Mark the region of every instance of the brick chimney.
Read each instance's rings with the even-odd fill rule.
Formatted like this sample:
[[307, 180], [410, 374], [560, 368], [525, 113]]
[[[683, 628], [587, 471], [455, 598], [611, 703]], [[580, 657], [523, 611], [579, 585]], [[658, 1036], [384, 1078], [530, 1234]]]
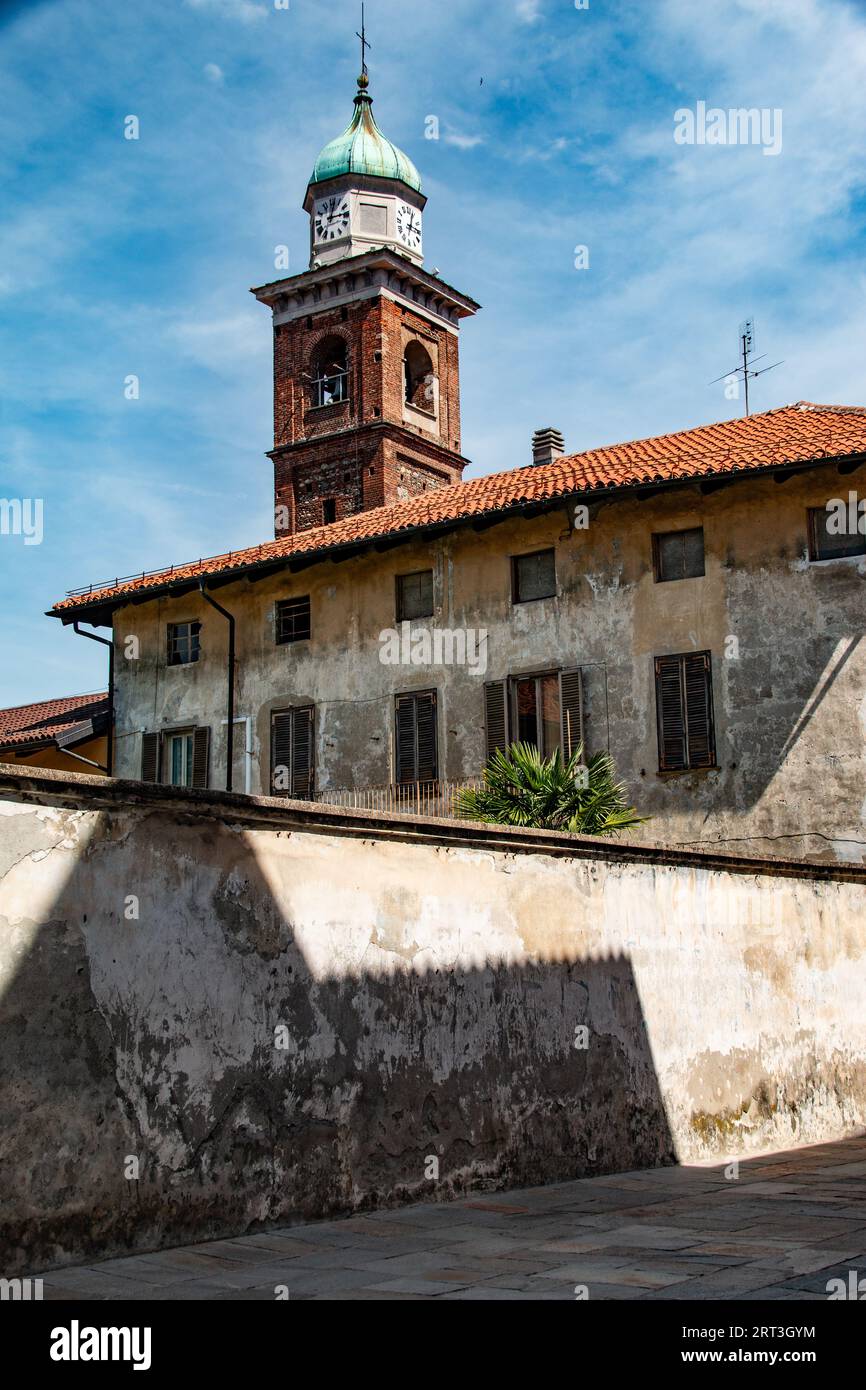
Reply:
[[564, 437], [560, 431], [550, 426], [536, 431], [533, 436], [532, 445], [533, 456], [532, 461], [533, 465], [549, 464], [565, 454]]

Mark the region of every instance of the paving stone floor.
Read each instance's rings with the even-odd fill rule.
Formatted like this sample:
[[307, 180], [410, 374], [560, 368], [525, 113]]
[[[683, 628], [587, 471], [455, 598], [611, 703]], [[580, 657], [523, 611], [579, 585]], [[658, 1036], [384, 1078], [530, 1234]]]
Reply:
[[63, 1269], [43, 1275], [45, 1300], [234, 1300], [315, 1299], [574, 1300], [577, 1286], [586, 1286], [590, 1299], [658, 1299], [824, 1300], [829, 1278], [847, 1279], [851, 1268], [866, 1278], [866, 1136], [741, 1162], [738, 1180], [726, 1179], [723, 1167], [687, 1166], [626, 1173], [383, 1211]]

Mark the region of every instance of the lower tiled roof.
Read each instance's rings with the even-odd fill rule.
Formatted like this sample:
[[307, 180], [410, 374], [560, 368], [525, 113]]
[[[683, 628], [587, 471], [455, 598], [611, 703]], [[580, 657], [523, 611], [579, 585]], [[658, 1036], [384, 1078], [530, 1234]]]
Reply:
[[103, 692], [61, 698], [0, 710], [0, 750], [20, 745], [52, 743], [58, 735], [89, 720], [98, 720], [108, 715], [108, 694]]
[[759, 414], [564, 456], [552, 463], [515, 469], [465, 481], [392, 505], [356, 514], [334, 523], [249, 548], [144, 574], [105, 582], [70, 594], [50, 611], [58, 616], [67, 616], [68, 611], [113, 602], [177, 582], [245, 570], [284, 557], [314, 553], [407, 533], [562, 497], [738, 473], [750, 474], [787, 465], [866, 454], [866, 406], [818, 405], [803, 401]]

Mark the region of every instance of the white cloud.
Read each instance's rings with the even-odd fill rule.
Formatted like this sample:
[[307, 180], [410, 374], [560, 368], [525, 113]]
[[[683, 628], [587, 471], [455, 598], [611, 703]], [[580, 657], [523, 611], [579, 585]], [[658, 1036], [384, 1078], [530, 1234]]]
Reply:
[[210, 62], [205, 65], [203, 70], [207, 78], [216, 85], [222, 85], [224, 82], [224, 72], [217, 64]]
[[448, 132], [443, 137], [444, 143], [451, 145], [462, 150], [467, 150], [475, 148], [484, 143], [485, 136], [479, 135], [469, 135], [456, 132]]
[[253, 0], [185, 0], [186, 4], [193, 9], [216, 13], [227, 18], [237, 19], [244, 23], [254, 23], [266, 17], [268, 11], [263, 5], [254, 3]]
[[517, 0], [516, 11], [518, 18], [525, 23], [535, 23], [540, 17], [542, 0]]

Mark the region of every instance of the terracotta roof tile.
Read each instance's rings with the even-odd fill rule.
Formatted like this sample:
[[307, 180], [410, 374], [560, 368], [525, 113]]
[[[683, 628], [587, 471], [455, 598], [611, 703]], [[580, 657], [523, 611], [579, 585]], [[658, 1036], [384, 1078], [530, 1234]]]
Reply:
[[389, 536], [555, 498], [592, 493], [600, 489], [626, 489], [641, 485], [742, 472], [750, 473], [796, 463], [866, 453], [866, 408], [800, 402], [764, 413], [564, 456], [550, 464], [515, 469], [461, 482], [400, 503], [354, 515], [340, 521], [246, 549], [100, 585], [69, 595], [51, 610], [62, 617], [68, 611], [164, 587], [169, 583], [245, 570], [262, 563]]
[[0, 748], [7, 748], [17, 744], [50, 743], [61, 733], [84, 721], [106, 715], [108, 710], [108, 693], [90, 693], [0, 710]]

